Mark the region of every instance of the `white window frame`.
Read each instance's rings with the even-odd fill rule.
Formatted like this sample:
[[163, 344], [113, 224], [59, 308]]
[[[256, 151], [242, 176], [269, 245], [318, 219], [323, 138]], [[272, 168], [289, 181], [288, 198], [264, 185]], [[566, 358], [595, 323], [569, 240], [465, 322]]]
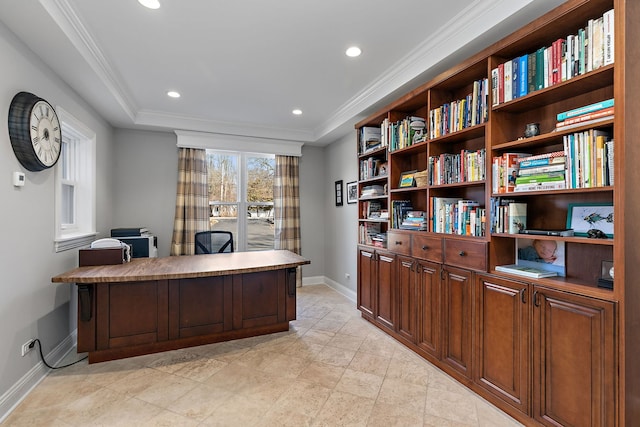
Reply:
[[74, 224], [62, 224], [62, 185], [64, 184], [62, 163], [59, 161], [55, 169], [55, 236], [54, 243], [55, 251], [59, 252], [81, 247], [88, 245], [97, 235], [96, 226], [96, 133], [62, 108], [57, 106], [56, 111], [60, 121], [63, 140], [72, 146], [73, 153], [74, 194]]

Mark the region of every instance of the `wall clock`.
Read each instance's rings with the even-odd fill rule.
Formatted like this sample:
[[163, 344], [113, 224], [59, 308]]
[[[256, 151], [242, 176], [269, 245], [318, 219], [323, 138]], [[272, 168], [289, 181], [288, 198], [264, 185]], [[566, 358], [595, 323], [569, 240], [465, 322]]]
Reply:
[[14, 97], [9, 108], [8, 125], [10, 140], [15, 154], [20, 163], [29, 171], [40, 171], [52, 167], [59, 159], [61, 148], [61, 132], [59, 120], [53, 107], [45, 100], [29, 92], [19, 92]]

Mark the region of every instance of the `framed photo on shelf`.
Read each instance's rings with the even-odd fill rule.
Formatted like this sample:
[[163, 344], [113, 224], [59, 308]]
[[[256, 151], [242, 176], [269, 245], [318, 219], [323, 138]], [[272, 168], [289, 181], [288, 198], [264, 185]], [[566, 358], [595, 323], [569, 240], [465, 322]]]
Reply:
[[343, 180], [337, 180], [339, 181], [335, 181], [335, 205], [338, 206], [342, 206], [343, 204]]
[[600, 230], [607, 237], [614, 238], [614, 209], [612, 203], [574, 203], [568, 205], [567, 224], [567, 228], [574, 229], [574, 235], [579, 236], [588, 237], [599, 236], [589, 230]]
[[347, 201], [348, 204], [352, 204], [357, 202], [358, 194], [357, 182], [355, 181], [351, 181], [353, 182], [348, 182], [346, 185]]
[[516, 264], [534, 268], [544, 271], [555, 272], [559, 276], [563, 277], [566, 275], [565, 262], [565, 247], [564, 242], [551, 239], [524, 239], [518, 238], [516, 241]]
[[417, 170], [414, 170], [410, 171], [402, 172], [401, 175], [399, 185], [400, 188], [413, 187], [415, 186], [415, 181], [414, 177]]

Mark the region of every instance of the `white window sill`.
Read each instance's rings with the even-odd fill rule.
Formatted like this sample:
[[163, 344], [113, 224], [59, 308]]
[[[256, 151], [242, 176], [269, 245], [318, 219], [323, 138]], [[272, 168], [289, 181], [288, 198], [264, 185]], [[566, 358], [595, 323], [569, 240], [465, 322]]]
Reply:
[[54, 239], [54, 246], [55, 252], [60, 252], [82, 247], [87, 246], [93, 241], [98, 233], [96, 232], [92, 232], [88, 233], [83, 233], [71, 234]]

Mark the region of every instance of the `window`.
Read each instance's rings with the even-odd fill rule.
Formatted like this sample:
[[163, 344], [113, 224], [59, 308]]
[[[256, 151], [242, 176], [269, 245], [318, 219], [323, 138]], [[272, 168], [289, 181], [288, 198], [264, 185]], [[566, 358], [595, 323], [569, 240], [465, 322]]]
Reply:
[[210, 226], [212, 230], [220, 230], [231, 231], [234, 235], [234, 247], [240, 251], [244, 251], [274, 249], [273, 187], [275, 168], [275, 155], [207, 150], [210, 215]]
[[96, 235], [95, 218], [95, 133], [58, 106], [56, 110], [60, 119], [62, 132], [62, 148], [60, 158], [56, 166], [55, 220], [56, 226], [55, 250], [58, 252], [84, 246], [91, 242]]

